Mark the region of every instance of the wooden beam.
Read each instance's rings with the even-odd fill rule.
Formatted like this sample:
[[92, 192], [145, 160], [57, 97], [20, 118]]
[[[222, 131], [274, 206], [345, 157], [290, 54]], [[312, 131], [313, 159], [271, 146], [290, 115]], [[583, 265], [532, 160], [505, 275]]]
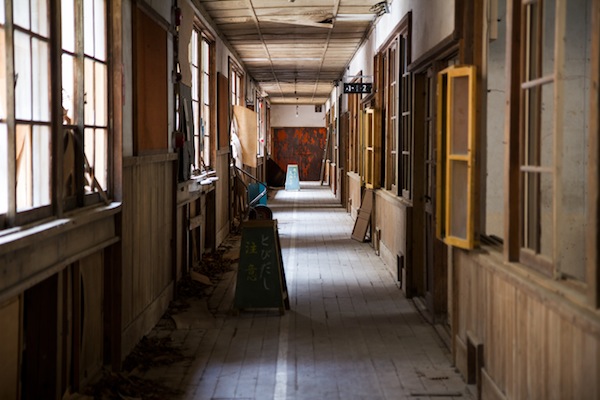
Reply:
[[521, 43], [522, 39], [520, 25], [522, 7], [520, 0], [508, 0], [507, 5], [507, 28], [506, 67], [507, 97], [505, 127], [505, 140], [508, 145], [505, 154], [505, 162], [504, 187], [506, 188], [504, 198], [504, 208], [505, 212], [504, 219], [504, 255], [506, 261], [517, 261], [519, 256], [520, 241], [519, 226], [520, 221], [519, 198], [519, 169], [520, 163], [519, 146], [520, 124], [520, 97]]
[[109, 129], [111, 133], [109, 136], [109, 147], [112, 151], [111, 163], [109, 167], [109, 176], [112, 176], [110, 189], [107, 188], [110, 197], [118, 201], [123, 200], [123, 185], [122, 181], [123, 157], [122, 147], [123, 139], [123, 120], [124, 90], [123, 79], [124, 81], [124, 67], [122, 50], [123, 44], [123, 33], [122, 24], [123, 20], [122, 11], [122, 0], [111, 0], [108, 9], [108, 19], [111, 23], [109, 33], [109, 67], [111, 72], [109, 75], [109, 110], [111, 110], [111, 115], [109, 115]]
[[589, 194], [588, 207], [590, 215], [588, 221], [587, 264], [588, 300], [591, 306], [595, 308], [600, 308], [600, 259], [599, 255], [600, 243], [600, 199], [599, 180], [600, 172], [599, 168], [600, 148], [600, 49], [600, 2], [594, 1], [592, 7], [592, 42], [591, 46], [592, 50], [591, 66], [590, 71], [592, 71], [590, 90], [590, 119], [588, 169], [588, 185]]

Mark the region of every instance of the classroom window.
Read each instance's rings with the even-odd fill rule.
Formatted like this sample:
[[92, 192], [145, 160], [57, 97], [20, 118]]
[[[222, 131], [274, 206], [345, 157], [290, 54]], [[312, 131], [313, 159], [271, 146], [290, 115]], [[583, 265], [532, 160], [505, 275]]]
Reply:
[[[0, 186], [0, 214], [8, 214], [12, 215], [34, 209], [38, 209], [51, 204], [50, 173], [52, 169], [51, 147], [53, 142], [50, 127], [50, 72], [49, 68], [50, 44], [49, 24], [46, 1], [27, 1], [14, 1], [12, 5], [13, 14], [4, 13], [6, 2], [0, 5], [0, 99]], [[7, 30], [12, 23], [12, 32]]]
[[105, 0], [91, 0], [85, 1], [61, 0], [62, 84], [62, 101], [65, 149], [64, 160], [64, 196], [68, 198], [75, 195], [99, 193], [101, 197], [106, 198], [105, 192], [108, 185], [108, 156], [109, 152], [108, 133], [108, 73], [106, 39], [106, 7]]
[[[108, 75], [106, 40], [106, 5], [104, 0], [61, 0], [61, 16], [51, 15], [48, 0], [17, 0], [0, 3], [0, 122], [0, 227], [18, 225], [50, 216], [52, 212], [97, 201], [99, 191], [105, 200], [108, 181]], [[61, 82], [62, 92], [54, 96], [50, 78], [56, 71], [51, 71], [50, 18], [56, 18], [56, 23], [61, 25], [61, 48], [54, 55], [61, 60], [62, 75]], [[62, 133], [52, 130], [52, 104], [59, 101], [62, 105], [63, 113], [54, 118], [63, 121], [64, 127]], [[52, 187], [52, 176], [58, 162], [62, 163], [63, 174], [55, 184], [62, 186], [63, 199], [56, 199], [57, 187]], [[56, 141], [64, 144], [64, 152], [56, 155]], [[12, 13], [6, 13], [6, 4], [12, 7]], [[49, 207], [57, 200], [62, 202], [56, 207]], [[95, 195], [88, 199], [85, 194]]]
[[245, 106], [244, 101], [244, 75], [241, 68], [234, 62], [230, 58], [229, 76], [231, 96], [231, 106], [238, 105]]
[[410, 24], [407, 24], [403, 33], [399, 36], [398, 61], [398, 73], [400, 81], [399, 96], [399, 113], [398, 118], [399, 140], [399, 155], [398, 194], [408, 201], [412, 201], [413, 183], [413, 161], [414, 131], [412, 127], [412, 100], [413, 83], [412, 74], [407, 70], [411, 60], [410, 51]]
[[590, 85], [592, 81], [590, 59], [593, 35], [591, 25], [592, 1], [540, 0], [534, 2], [523, 2], [521, 10], [522, 59], [520, 86], [520, 107], [521, 119], [519, 139], [520, 147], [519, 183], [520, 237], [520, 261], [554, 277], [586, 282], [586, 234], [588, 227], [588, 210], [586, 205], [588, 193], [588, 144], [590, 132], [590, 114]]
[[396, 37], [389, 47], [385, 49], [381, 57], [382, 63], [382, 69], [383, 87], [382, 112], [384, 119], [383, 123], [385, 127], [385, 168], [384, 185], [385, 189], [397, 192], [398, 152], [398, 79], [398, 40]]
[[474, 247], [474, 188], [475, 130], [475, 68], [471, 66], [465, 66], [457, 67], [453, 66], [438, 72], [438, 90], [437, 137], [438, 141], [437, 156], [436, 187], [438, 188], [436, 205], [437, 209], [436, 227], [437, 235], [449, 245], [470, 249]]
[[194, 26], [190, 46], [191, 51], [192, 91], [192, 107], [194, 123], [194, 144], [196, 151], [194, 163], [197, 169], [206, 170], [213, 167], [214, 131], [214, 118], [213, 114], [214, 94], [215, 87], [213, 82], [214, 78], [214, 45], [211, 39], [198, 26]]
[[378, 114], [374, 108], [368, 108], [363, 111], [362, 121], [363, 125], [364, 161], [364, 175], [365, 187], [373, 189], [379, 187], [381, 168], [381, 135], [379, 125]]

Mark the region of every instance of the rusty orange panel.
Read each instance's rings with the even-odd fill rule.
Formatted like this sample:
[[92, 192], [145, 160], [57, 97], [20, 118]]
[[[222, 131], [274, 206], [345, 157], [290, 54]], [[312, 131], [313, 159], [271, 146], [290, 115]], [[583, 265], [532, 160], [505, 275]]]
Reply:
[[274, 128], [272, 154], [273, 159], [283, 171], [287, 171], [287, 164], [297, 164], [299, 168], [299, 174], [300, 180], [307, 181], [316, 181], [320, 180], [320, 171], [326, 137], [326, 128], [301, 127], [299, 128]]

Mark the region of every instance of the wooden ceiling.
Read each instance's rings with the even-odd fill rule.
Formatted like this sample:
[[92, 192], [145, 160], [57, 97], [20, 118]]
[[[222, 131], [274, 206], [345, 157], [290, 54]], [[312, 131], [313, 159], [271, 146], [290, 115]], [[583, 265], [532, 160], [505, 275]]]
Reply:
[[240, 57], [247, 71], [258, 84], [263, 93], [268, 95], [272, 104], [323, 104], [327, 101], [335, 81], [340, 79], [347, 64], [358, 48], [376, 16], [373, 6], [382, 0], [195, 0], [212, 20]]

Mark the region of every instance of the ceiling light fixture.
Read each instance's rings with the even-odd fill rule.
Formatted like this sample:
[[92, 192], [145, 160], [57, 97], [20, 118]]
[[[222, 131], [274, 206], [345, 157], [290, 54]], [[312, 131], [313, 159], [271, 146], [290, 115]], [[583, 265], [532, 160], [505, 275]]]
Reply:
[[364, 14], [338, 14], [335, 18], [336, 21], [371, 21], [375, 15], [368, 13]]

